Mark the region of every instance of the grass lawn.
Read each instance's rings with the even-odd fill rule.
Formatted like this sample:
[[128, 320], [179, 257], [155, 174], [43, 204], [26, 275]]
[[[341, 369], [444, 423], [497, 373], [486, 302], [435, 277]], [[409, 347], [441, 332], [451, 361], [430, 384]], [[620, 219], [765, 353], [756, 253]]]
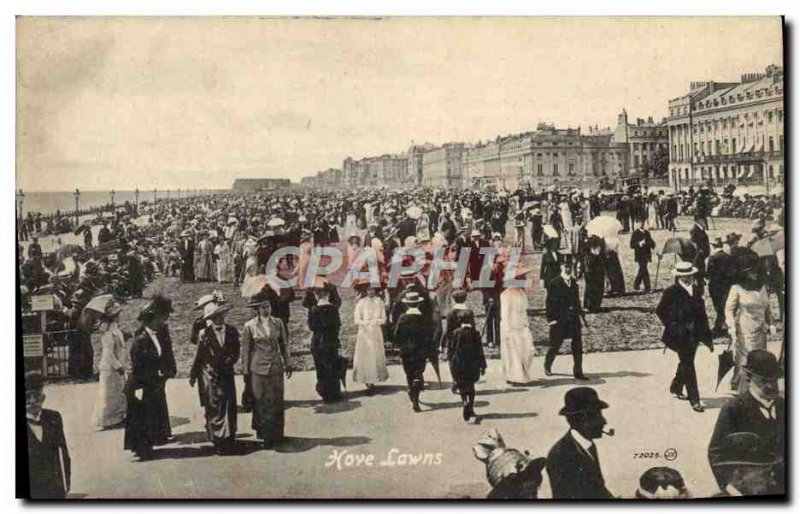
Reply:
[[[622, 263], [628, 295], [604, 299], [603, 305], [605, 312], [586, 315], [590, 328], [584, 331], [584, 352], [608, 352], [663, 347], [659, 340], [663, 328], [653, 311], [660, 297], [660, 292], [645, 294], [632, 293], [632, 285], [636, 270], [632, 251], [629, 247], [629, 235], [620, 235], [620, 259]], [[172, 298], [175, 311], [169, 323], [180, 377], [188, 376], [195, 348], [188, 340], [191, 322], [199, 313], [193, 310], [196, 299], [218, 288], [234, 306], [227, 318], [228, 323], [240, 328], [253, 314], [253, 310], [246, 307], [238, 289], [229, 284], [203, 283], [183, 284], [176, 277], [159, 277], [147, 287], [145, 297], [160, 292]], [[302, 369], [313, 369], [313, 364], [309, 348], [311, 334], [306, 325], [306, 311], [301, 305], [299, 296], [293, 304], [289, 327], [290, 349], [295, 365]], [[537, 285], [529, 296], [529, 317], [537, 356], [547, 350], [547, 325], [544, 315], [545, 291]], [[356, 329], [353, 323], [355, 296], [351, 289], [342, 292], [343, 304], [340, 312], [343, 324], [341, 332], [342, 353], [352, 359], [356, 336]], [[751, 221], [736, 219], [716, 219], [709, 231], [711, 239], [734, 231], [746, 235], [750, 233]], [[132, 300], [126, 304], [121, 321], [122, 329], [133, 331], [136, 327], [136, 316], [144, 300]], [[662, 261], [658, 284], [659, 291], [672, 282], [670, 274], [675, 258], [669, 254]], [[482, 329], [484, 318], [480, 292], [472, 292], [467, 302], [477, 315], [478, 328]], [[652, 232], [659, 252], [670, 233], [660, 230]], [[678, 235], [687, 236], [691, 223], [690, 218], [680, 217]], [[526, 254], [526, 263], [531, 262], [539, 270], [540, 254]], [[390, 364], [399, 360], [393, 348], [387, 346], [387, 358]], [[96, 364], [100, 357], [99, 337], [94, 336]], [[715, 316], [710, 298], [706, 299], [711, 324]], [[487, 349], [487, 358], [498, 358], [498, 351]], [[656, 265], [654, 261], [650, 267], [651, 280], [655, 280]], [[773, 311], [777, 317], [777, 302], [773, 299]], [[718, 339], [717, 344], [726, 344], [728, 339]], [[564, 343], [562, 352], [568, 351], [569, 345]], [[581, 299], [584, 284], [580, 281]], [[513, 230], [508, 231], [509, 238], [513, 236]], [[783, 334], [779, 327], [779, 338]]]

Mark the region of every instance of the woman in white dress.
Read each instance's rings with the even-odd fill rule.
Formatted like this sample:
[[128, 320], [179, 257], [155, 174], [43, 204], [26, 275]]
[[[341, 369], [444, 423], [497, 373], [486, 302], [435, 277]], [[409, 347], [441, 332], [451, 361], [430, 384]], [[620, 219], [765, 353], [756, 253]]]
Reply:
[[101, 317], [100, 325], [102, 352], [99, 367], [99, 384], [98, 395], [92, 417], [93, 424], [96, 430], [103, 430], [120, 427], [124, 421], [126, 410], [126, 400], [123, 391], [126, 379], [125, 375], [128, 370], [127, 357], [125, 349], [125, 337], [118, 325], [119, 316], [122, 308], [115, 300], [109, 300]]
[[219, 283], [233, 282], [234, 268], [233, 256], [231, 251], [231, 247], [226, 239], [222, 239], [220, 243], [215, 247], [214, 252], [217, 258], [216, 264], [217, 266], [217, 279]]
[[[528, 317], [527, 313], [528, 303], [525, 286], [519, 287], [510, 285], [500, 294], [500, 353], [506, 382], [510, 384], [527, 384], [533, 380], [533, 359], [534, 355], [533, 336], [528, 324]], [[528, 268], [520, 268], [515, 275], [517, 280], [523, 280], [527, 283], [526, 275], [532, 270]]]
[[368, 394], [372, 394], [375, 383], [382, 382], [388, 379], [388, 372], [386, 366], [383, 333], [382, 325], [386, 324], [386, 314], [384, 302], [376, 293], [376, 288], [364, 283], [366, 291], [356, 304], [354, 311], [354, 320], [358, 329], [353, 364], [353, 381], [366, 384]]

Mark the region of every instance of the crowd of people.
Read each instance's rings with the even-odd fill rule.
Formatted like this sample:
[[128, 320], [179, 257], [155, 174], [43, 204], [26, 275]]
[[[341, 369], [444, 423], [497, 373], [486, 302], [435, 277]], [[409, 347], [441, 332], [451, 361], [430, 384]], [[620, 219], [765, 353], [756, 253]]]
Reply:
[[[476, 424], [476, 386], [487, 367], [484, 347], [499, 348], [504, 378], [512, 386], [533, 382], [533, 336], [528, 325], [528, 290], [536, 278], [545, 289], [550, 346], [542, 374], [550, 377], [561, 345], [569, 339], [575, 380], [586, 381], [582, 361], [585, 312], [601, 312], [603, 297], [626, 294], [617, 232], [628, 232], [638, 271], [632, 288], [651, 292], [649, 265], [655, 245], [649, 230], [675, 230], [677, 199], [671, 194], [646, 195], [635, 191], [618, 202], [616, 219], [602, 215], [600, 195], [594, 192], [376, 190], [359, 193], [293, 190], [223, 194], [158, 203], [142, 210], [146, 224], [121, 215], [96, 247], [91, 244], [65, 258], [44, 256], [35, 240], [20, 255], [23, 299], [49, 291], [59, 299], [61, 312], [82, 339], [74, 354], [82, 363], [75, 376], [92, 377], [91, 333], [99, 333], [102, 344], [99, 391], [94, 420], [97, 429], [125, 427], [124, 448], [146, 461], [171, 437], [165, 383], [177, 373], [168, 322], [174, 306], [169, 298], [156, 295], [141, 309], [135, 334], [124, 334], [119, 327], [121, 304], [126, 298], [141, 297], [145, 284], [159, 274], [189, 282], [229, 283], [239, 286], [254, 316], [239, 329], [225, 321], [232, 304], [217, 290], [198, 299], [189, 342], [196, 348], [189, 384], [197, 387], [209, 440], [218, 455], [233, 452], [237, 427], [237, 403], [252, 414], [252, 427], [266, 449], [276, 448], [284, 437], [284, 387], [295, 368], [290, 351], [292, 305], [299, 296], [310, 332], [317, 392], [324, 403], [341, 401], [348, 372], [371, 393], [387, 378], [385, 344], [399, 351], [412, 412], [419, 413], [426, 365], [447, 361], [453, 380], [453, 392], [461, 397], [463, 422]], [[665, 327], [662, 340], [681, 360], [669, 391], [703, 413], [693, 362], [699, 343], [713, 348], [712, 337], [729, 335], [734, 353], [736, 401], [720, 417], [709, 454], [713, 469], [732, 465], [741, 438], [755, 435], [773, 463], [783, 454], [782, 409], [775, 386], [782, 364], [766, 350], [766, 334], [775, 331], [768, 295], [782, 292], [782, 271], [752, 247], [775, 236], [759, 218], [744, 246], [736, 234], [710, 241], [707, 231], [711, 212], [699, 198], [690, 235], [692, 249], [672, 270], [676, 282], [664, 291], [655, 312]], [[608, 498], [593, 440], [603, 436], [602, 410], [608, 407], [590, 387], [570, 389], [561, 412], [571, 427], [543, 462], [529, 458], [511, 474], [546, 469], [555, 498]], [[341, 355], [341, 293], [354, 272], [367, 273], [351, 283], [358, 294], [353, 319], [358, 331], [352, 363]], [[530, 497], [535, 477], [525, 476], [525, 486], [510, 487], [503, 471], [497, 477], [486, 468], [497, 497]], [[750, 492], [740, 473], [728, 467], [715, 475], [723, 492]], [[486, 324], [480, 332], [466, 298], [479, 294]], [[717, 313], [713, 331], [706, 314], [704, 296], [707, 285]], [[475, 450], [489, 466], [508, 451]], [[759, 494], [776, 491], [783, 483], [773, 474]], [[240, 400], [234, 379], [237, 363], [245, 378]], [[345, 265], [334, 271], [336, 259], [322, 249], [337, 249]], [[541, 267], [536, 271], [525, 258], [541, 252]], [[42, 410], [30, 397], [29, 419]], [[660, 478], [678, 483], [672, 472], [660, 472]], [[649, 481], [641, 494], [655, 494]], [[29, 378], [34, 390], [41, 379]], [[453, 265], [436, 267], [439, 260]]]

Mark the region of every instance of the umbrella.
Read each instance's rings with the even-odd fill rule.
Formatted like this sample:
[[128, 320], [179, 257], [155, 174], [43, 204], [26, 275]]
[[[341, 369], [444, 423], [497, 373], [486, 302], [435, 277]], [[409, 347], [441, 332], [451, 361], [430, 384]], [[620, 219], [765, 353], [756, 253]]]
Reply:
[[527, 201], [523, 206], [522, 210], [527, 210], [533, 208], [538, 208], [541, 206], [541, 202], [537, 201]]
[[281, 218], [276, 217], [270, 219], [267, 224], [268, 227], [279, 227], [284, 225], [285, 221]]
[[718, 356], [719, 364], [718, 368], [717, 381], [715, 391], [718, 390], [720, 384], [725, 376], [735, 365], [733, 355], [731, 349], [732, 341], [726, 349]]
[[101, 314], [105, 313], [109, 303], [115, 301], [112, 294], [106, 294], [97, 296], [91, 299], [83, 309], [94, 311]]
[[607, 237], [616, 236], [623, 228], [619, 220], [610, 216], [597, 216], [588, 222], [586, 226], [587, 234], [590, 235], [595, 235], [603, 238]]
[[754, 251], [761, 257], [775, 255], [780, 250], [785, 248], [785, 235], [782, 230], [774, 235], [761, 239], [754, 243], [750, 248]]
[[419, 219], [422, 215], [422, 210], [419, 206], [413, 205], [408, 207], [406, 211], [407, 216], [412, 219]]
[[60, 247], [56, 252], [56, 256], [58, 260], [62, 261], [68, 258], [76, 256], [82, 256], [87, 252], [84, 248], [78, 245], [74, 244], [67, 244]]
[[657, 270], [655, 280], [655, 286], [657, 289], [661, 258], [666, 254], [676, 254], [676, 259], [679, 258], [683, 261], [693, 262], [697, 253], [697, 249], [693, 242], [688, 238], [684, 237], [673, 237], [666, 241], [662, 250], [658, 255]]

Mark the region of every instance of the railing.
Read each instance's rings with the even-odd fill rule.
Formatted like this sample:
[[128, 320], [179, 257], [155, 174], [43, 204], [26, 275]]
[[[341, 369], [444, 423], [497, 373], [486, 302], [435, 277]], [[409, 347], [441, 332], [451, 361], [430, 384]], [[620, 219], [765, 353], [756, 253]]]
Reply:
[[776, 151], [762, 151], [730, 154], [714, 155], [707, 155], [700, 157], [695, 157], [694, 164], [730, 162], [745, 162], [760, 161], [772, 159], [782, 159], [784, 155], [782, 151], [778, 150]]

